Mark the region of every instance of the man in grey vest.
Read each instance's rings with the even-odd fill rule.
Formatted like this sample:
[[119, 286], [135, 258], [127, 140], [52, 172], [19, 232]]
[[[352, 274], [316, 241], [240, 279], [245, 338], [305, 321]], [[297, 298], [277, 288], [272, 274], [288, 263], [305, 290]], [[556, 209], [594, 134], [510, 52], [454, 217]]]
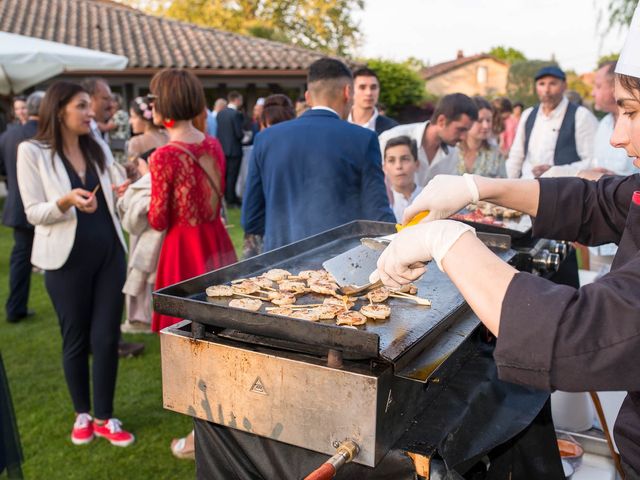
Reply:
[[524, 111], [521, 117], [513, 144], [506, 165], [508, 178], [537, 178], [554, 166], [560, 167], [555, 169], [561, 175], [575, 175], [578, 171], [590, 168], [593, 162], [593, 143], [598, 124], [596, 117], [587, 109], [569, 102], [564, 95], [567, 86], [565, 73], [557, 66], [548, 66], [540, 69], [535, 76], [535, 86], [540, 103], [534, 107]]

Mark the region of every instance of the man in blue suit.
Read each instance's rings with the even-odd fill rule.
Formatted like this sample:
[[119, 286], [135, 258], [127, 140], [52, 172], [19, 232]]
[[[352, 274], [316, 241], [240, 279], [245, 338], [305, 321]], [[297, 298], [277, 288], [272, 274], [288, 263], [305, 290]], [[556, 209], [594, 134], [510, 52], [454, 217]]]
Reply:
[[31, 253], [34, 235], [34, 227], [27, 221], [17, 182], [17, 175], [16, 170], [18, 145], [23, 141], [35, 136], [38, 129], [38, 111], [45, 93], [41, 91], [36, 91], [29, 96], [27, 100], [28, 119], [26, 123], [8, 130], [0, 136], [0, 174], [6, 175], [7, 195], [2, 216], [2, 223], [13, 229], [14, 245], [10, 256], [9, 277], [9, 294], [5, 307], [8, 322], [15, 323], [35, 313], [27, 308], [30, 287], [31, 269]]
[[353, 93], [353, 79], [350, 71], [342, 62], [324, 57], [310, 65], [307, 83], [306, 101], [312, 108], [296, 119], [269, 127], [258, 135], [250, 162], [242, 213], [244, 230], [247, 234], [264, 235], [264, 250], [268, 251], [356, 219], [396, 222], [389, 204], [385, 188], [380, 149], [376, 133], [345, 121], [351, 109]]

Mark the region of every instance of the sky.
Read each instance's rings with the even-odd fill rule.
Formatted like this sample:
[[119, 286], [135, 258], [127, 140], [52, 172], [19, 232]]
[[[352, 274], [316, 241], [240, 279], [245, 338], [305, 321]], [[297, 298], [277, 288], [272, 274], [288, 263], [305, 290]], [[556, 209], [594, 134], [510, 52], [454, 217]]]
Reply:
[[[626, 30], [619, 32], [617, 27], [607, 35], [601, 34], [608, 22], [607, 11], [608, 0], [365, 0], [365, 10], [357, 15], [364, 40], [356, 53], [363, 57], [380, 57], [393, 60], [403, 60], [409, 57], [416, 57], [432, 65], [454, 59], [458, 49], [469, 55], [485, 52], [498, 45], [515, 48], [523, 52], [527, 58], [547, 60], [554, 55], [562, 68], [584, 73], [593, 70], [600, 56], [620, 51], [624, 43]], [[602, 13], [606, 17], [597, 24]]]

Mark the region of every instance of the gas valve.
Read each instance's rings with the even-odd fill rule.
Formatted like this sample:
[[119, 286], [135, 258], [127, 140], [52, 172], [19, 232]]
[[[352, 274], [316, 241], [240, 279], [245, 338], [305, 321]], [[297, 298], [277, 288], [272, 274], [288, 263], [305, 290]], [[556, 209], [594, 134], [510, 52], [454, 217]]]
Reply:
[[555, 253], [551, 253], [548, 249], [544, 249], [537, 254], [532, 260], [533, 266], [537, 271], [541, 273], [554, 272], [559, 269], [561, 259], [559, 254]]
[[552, 241], [549, 245], [549, 252], [559, 255], [561, 261], [565, 259], [569, 251], [569, 247], [566, 241]]

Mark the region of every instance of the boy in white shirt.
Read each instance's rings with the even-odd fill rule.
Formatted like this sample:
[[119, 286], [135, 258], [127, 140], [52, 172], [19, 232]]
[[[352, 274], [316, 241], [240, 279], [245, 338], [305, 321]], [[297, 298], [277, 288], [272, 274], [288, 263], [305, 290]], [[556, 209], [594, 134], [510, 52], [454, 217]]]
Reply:
[[419, 166], [417, 155], [417, 142], [407, 136], [398, 136], [388, 140], [384, 148], [383, 170], [385, 174], [387, 183], [390, 188], [390, 199], [392, 208], [397, 221], [401, 224], [404, 210], [414, 199], [420, 191], [417, 187], [415, 180], [415, 176]]

